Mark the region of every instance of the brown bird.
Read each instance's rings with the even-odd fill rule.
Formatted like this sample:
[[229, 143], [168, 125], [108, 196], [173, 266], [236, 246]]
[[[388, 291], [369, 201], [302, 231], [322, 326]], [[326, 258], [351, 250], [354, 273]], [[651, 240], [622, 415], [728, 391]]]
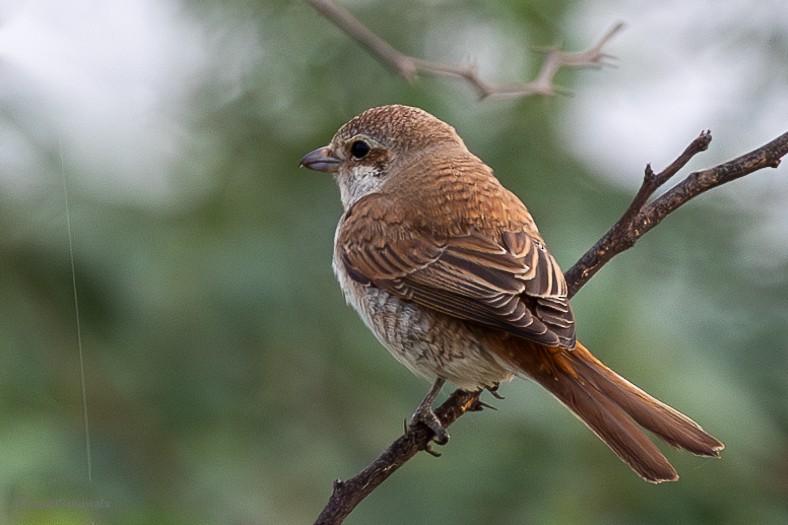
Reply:
[[414, 421], [423, 421], [434, 430], [436, 442], [443, 443], [449, 438], [430, 406], [446, 380], [466, 391], [493, 390], [515, 376], [527, 376], [538, 382], [573, 412], [626, 463], [643, 478], [654, 483], [679, 479], [674, 467], [638, 426], [644, 427], [669, 444], [703, 456], [716, 457], [725, 446], [684, 415], [646, 393], [602, 364], [575, 337], [575, 324], [562, 271], [547, 248], [526, 206], [512, 193], [503, 187], [486, 164], [472, 154], [452, 127], [420, 109], [398, 105], [371, 108], [342, 126], [327, 146], [312, 151], [301, 160], [301, 165], [317, 171], [333, 173], [339, 186], [344, 212], [336, 231], [333, 266], [347, 302], [355, 308], [367, 326], [394, 357], [414, 373], [435, 382], [414, 415]]

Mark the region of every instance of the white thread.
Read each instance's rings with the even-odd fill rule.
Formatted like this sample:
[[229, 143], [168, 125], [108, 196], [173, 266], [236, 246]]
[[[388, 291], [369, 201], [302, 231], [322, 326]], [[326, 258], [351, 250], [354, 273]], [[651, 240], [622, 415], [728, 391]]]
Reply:
[[61, 174], [63, 183], [69, 250], [73, 293], [75, 310], [78, 349], [81, 383], [81, 388], [83, 411], [88, 480], [92, 482], [92, 459], [89, 426], [87, 402], [85, 373], [78, 297], [75, 267], [69, 197], [64, 164], [64, 159], [62, 142], [59, 138], [58, 142]]

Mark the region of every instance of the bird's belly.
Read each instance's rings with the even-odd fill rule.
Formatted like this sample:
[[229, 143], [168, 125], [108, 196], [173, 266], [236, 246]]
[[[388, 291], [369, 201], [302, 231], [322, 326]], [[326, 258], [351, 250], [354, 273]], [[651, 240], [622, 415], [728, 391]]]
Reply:
[[483, 343], [484, 329], [474, 327], [464, 322], [404, 300], [373, 286], [364, 286], [354, 281], [340, 268], [334, 268], [348, 304], [353, 306], [367, 326], [396, 359], [415, 374], [430, 380], [440, 377], [450, 381], [459, 388], [470, 391], [510, 380], [513, 376], [512, 369], [505, 362], [488, 351]]

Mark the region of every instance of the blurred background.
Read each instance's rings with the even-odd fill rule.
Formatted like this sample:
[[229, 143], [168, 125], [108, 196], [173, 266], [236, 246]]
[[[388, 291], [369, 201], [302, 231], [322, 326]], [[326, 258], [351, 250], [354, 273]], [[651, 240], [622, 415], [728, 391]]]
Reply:
[[[711, 149], [694, 160], [689, 169], [709, 167], [749, 151], [786, 131], [788, 116], [788, 4], [779, 0], [752, 2], [497, 1], [343, 2], [362, 21], [402, 52], [449, 63], [476, 63], [485, 81], [514, 82], [532, 78], [541, 63], [533, 48], [556, 44], [582, 50], [620, 19], [628, 25], [606, 48], [617, 57], [615, 68], [561, 72], [555, 82], [574, 91], [571, 97], [475, 100], [472, 90], [456, 81], [424, 78], [411, 85], [392, 74], [302, 1], [4, 0], [0, 16], [0, 522], [16, 524], [292, 524], [313, 522], [329, 496], [333, 479], [354, 475], [402, 432], [402, 424], [429, 387], [392, 360], [345, 304], [330, 268], [333, 234], [341, 209], [331, 177], [297, 169], [301, 155], [328, 142], [340, 124], [368, 107], [395, 102], [419, 106], [454, 125], [466, 142], [530, 208], [557, 259], [567, 269], [618, 219], [639, 185], [646, 162], [663, 169], [704, 128], [714, 131]], [[363, 502], [346, 523], [563, 524], [788, 524], [788, 174], [785, 166], [752, 175], [694, 200], [602, 270], [574, 299], [580, 338], [603, 360], [644, 389], [690, 415], [728, 446], [719, 462], [667, 450], [683, 479], [655, 487], [641, 481], [564, 408], [533, 384], [520, 380], [502, 387], [498, 410], [468, 415], [456, 424], [440, 459], [420, 454]], [[81, 337], [90, 454], [88, 465], [78, 333]], [[69, 221], [78, 299], [78, 316], [72, 285]]]

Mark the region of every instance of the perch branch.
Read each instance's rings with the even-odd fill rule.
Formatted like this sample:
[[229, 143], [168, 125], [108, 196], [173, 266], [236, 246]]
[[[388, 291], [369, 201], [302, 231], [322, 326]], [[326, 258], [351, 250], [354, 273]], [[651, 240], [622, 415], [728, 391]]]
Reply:
[[[788, 151], [788, 132], [747, 154], [712, 168], [691, 173], [687, 177], [661, 196], [649, 202], [655, 191], [671, 179], [695, 155], [707, 149], [711, 141], [711, 132], [705, 131], [690, 144], [680, 156], [663, 171], [656, 175], [647, 165], [643, 182], [633, 201], [622, 217], [565, 275], [570, 298], [605, 264], [618, 254], [633, 246], [636, 241], [679, 207], [698, 195], [708, 190], [767, 167], [776, 168]], [[432, 431], [422, 424], [409, 429], [358, 475], [346, 481], [336, 481], [329, 501], [317, 520], [315, 525], [334, 525], [342, 523], [357, 505], [396, 470], [420, 451], [430, 451]], [[479, 400], [479, 394], [456, 390], [435, 412], [445, 428], [467, 412], [480, 410], [484, 405]]]
[[599, 68], [606, 65], [605, 59], [613, 58], [602, 50], [607, 44], [625, 25], [621, 22], [616, 23], [593, 45], [581, 52], [567, 52], [554, 47], [541, 50], [544, 55], [542, 67], [534, 80], [522, 83], [497, 85], [484, 82], [478, 75], [476, 66], [458, 66], [429, 61], [401, 53], [366, 27], [346, 9], [332, 0], [306, 0], [309, 4], [353, 40], [366, 49], [393, 72], [413, 83], [419, 74], [429, 76], [458, 78], [467, 82], [481, 99], [494, 96], [524, 97], [534, 95], [552, 96], [556, 93], [564, 93], [568, 91], [553, 84], [553, 79], [561, 68]]
[[[351, 479], [346, 481], [335, 480], [330, 500], [316, 521], [314, 525], [329, 525], [340, 524], [364, 498], [401, 466], [420, 451], [429, 449], [433, 431], [423, 424], [411, 428], [402, 436], [396, 440], [379, 456], [361, 472]], [[479, 400], [480, 392], [468, 392], [457, 390], [434, 412], [446, 428], [466, 412], [482, 410]]]

